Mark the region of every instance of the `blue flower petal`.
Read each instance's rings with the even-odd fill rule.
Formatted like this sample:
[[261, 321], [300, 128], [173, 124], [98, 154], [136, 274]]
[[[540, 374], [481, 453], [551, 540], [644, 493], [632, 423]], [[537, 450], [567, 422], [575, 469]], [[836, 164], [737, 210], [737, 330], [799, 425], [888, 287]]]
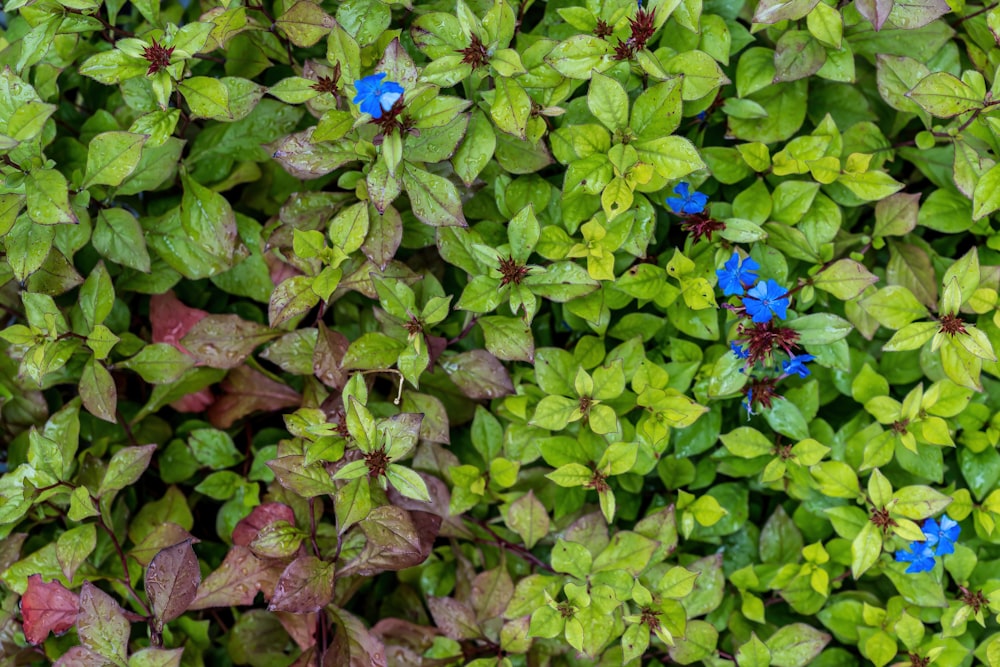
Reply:
[[386, 73], [380, 72], [355, 81], [356, 94], [353, 100], [359, 107], [362, 112], [370, 115], [375, 119], [381, 118], [383, 111], [388, 111], [402, 96], [405, 91], [400, 84], [390, 81], [384, 81]]

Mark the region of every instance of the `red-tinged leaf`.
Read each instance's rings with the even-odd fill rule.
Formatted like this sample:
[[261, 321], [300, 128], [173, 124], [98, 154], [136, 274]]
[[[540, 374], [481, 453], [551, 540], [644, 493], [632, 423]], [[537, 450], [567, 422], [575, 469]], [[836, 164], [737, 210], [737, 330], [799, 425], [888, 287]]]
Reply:
[[863, 17], [871, 22], [876, 31], [880, 30], [888, 18], [894, 6], [894, 0], [859, 0], [855, 2], [855, 6]]
[[245, 320], [236, 315], [229, 315], [210, 315], [202, 319], [193, 326], [183, 338], [182, 343], [197, 362], [214, 368], [231, 369], [242, 365], [248, 356], [260, 345], [282, 334], [258, 323]]
[[318, 657], [316, 654], [315, 648], [311, 647], [309, 649], [304, 651], [289, 667], [319, 667]]
[[193, 540], [186, 540], [180, 543], [162, 550], [152, 559], [147, 570], [145, 580], [145, 588], [154, 618], [154, 624], [157, 630], [162, 630], [163, 625], [183, 614], [196, 595], [201, 579], [198, 561], [192, 547]]
[[331, 608], [331, 614], [337, 629], [330, 647], [325, 657], [324, 667], [387, 667], [385, 647], [379, 639], [371, 633], [357, 617], [339, 608]]
[[264, 503], [254, 508], [252, 512], [238, 523], [234, 529], [232, 536], [233, 544], [240, 546], [248, 546], [264, 526], [279, 520], [294, 524], [295, 518], [292, 508], [282, 503]]
[[295, 613], [317, 612], [332, 600], [334, 589], [334, 565], [311, 555], [298, 558], [288, 565], [278, 580], [273, 597], [268, 608], [272, 611], [285, 611]]
[[436, 637], [443, 634], [436, 628], [419, 625], [398, 618], [389, 618], [381, 620], [372, 627], [371, 633], [382, 641], [385, 646], [387, 656], [391, 664], [398, 665], [420, 664], [421, 658], [432, 645]]
[[316, 644], [315, 634], [317, 618], [317, 613], [300, 614], [280, 611], [275, 611], [274, 615], [301, 650], [306, 651]]
[[208, 411], [208, 419], [216, 427], [222, 429], [229, 428], [235, 421], [256, 411], [274, 412], [285, 408], [296, 407], [301, 403], [301, 397], [296, 391], [284, 384], [274, 381], [261, 373], [246, 366], [242, 366], [230, 372], [221, 385], [225, 394], [214, 403]]
[[0, 542], [0, 572], [4, 571], [20, 559], [20, 555], [21, 547], [28, 536], [27, 533], [13, 533]]
[[507, 370], [495, 356], [484, 350], [473, 350], [453, 356], [441, 359], [441, 364], [452, 380], [467, 397], [475, 399], [491, 399], [513, 394], [513, 385]]
[[471, 603], [476, 613], [476, 618], [481, 621], [486, 621], [493, 618], [502, 618], [505, 610], [513, 595], [514, 585], [506, 567], [502, 565], [477, 575], [473, 581], [472, 586]]
[[72, 647], [65, 653], [54, 663], [54, 667], [105, 667], [107, 660], [103, 657], [80, 645]]
[[76, 623], [79, 610], [79, 600], [77, 595], [68, 590], [59, 582], [44, 583], [40, 574], [32, 574], [27, 581], [27, 589], [20, 602], [23, 619], [23, 628], [26, 639], [33, 644], [40, 644], [46, 639], [50, 631], [56, 634], [64, 633]]
[[171, 408], [179, 412], [188, 413], [199, 413], [204, 411], [214, 403], [215, 397], [209, 388], [204, 388], [198, 391], [188, 394], [170, 404]]
[[284, 567], [282, 563], [258, 559], [247, 547], [233, 546], [220, 567], [203, 580], [199, 586], [195, 598], [188, 606], [188, 611], [222, 606], [251, 605], [258, 592], [263, 592], [265, 599], [272, 598], [275, 585]]
[[477, 623], [475, 614], [472, 609], [460, 601], [447, 597], [428, 596], [427, 603], [436, 626], [448, 637], [455, 640], [474, 639], [482, 636], [482, 632]]
[[169, 521], [157, 524], [149, 534], [129, 552], [129, 555], [142, 565], [147, 566], [160, 551], [167, 548], [178, 544], [193, 537], [188, 531], [178, 524]]
[[362, 551], [344, 569], [344, 573], [368, 576], [384, 571], [405, 569], [422, 563], [430, 553], [440, 525], [441, 517], [424, 512], [410, 512], [394, 506], [384, 506], [374, 509], [359, 525], [367, 539]]
[[93, 652], [121, 667], [127, 666], [127, 647], [130, 631], [130, 625], [118, 603], [109, 595], [89, 582], [83, 584], [79, 598], [80, 610], [77, 622], [77, 629], [81, 644]]
[[342, 368], [343, 358], [349, 346], [349, 342], [345, 336], [338, 331], [329, 329], [320, 321], [317, 341], [313, 355], [313, 371], [317, 378], [327, 386], [336, 389], [342, 389], [348, 379], [348, 375]]
[[152, 330], [152, 343], [169, 343], [184, 353], [190, 354], [180, 341], [196, 323], [210, 314], [206, 311], [188, 307], [179, 300], [171, 290], [164, 294], [155, 295], [150, 298], [150, 319]]

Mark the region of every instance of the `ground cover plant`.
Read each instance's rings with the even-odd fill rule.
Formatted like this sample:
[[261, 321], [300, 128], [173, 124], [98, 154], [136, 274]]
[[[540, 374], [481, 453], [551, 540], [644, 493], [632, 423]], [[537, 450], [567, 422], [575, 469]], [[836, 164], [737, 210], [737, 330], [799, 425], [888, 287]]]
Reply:
[[1000, 235], [992, 226], [1000, 201], [1000, 7], [953, 0], [633, 0], [247, 1], [7, 0], [0, 16], [0, 432], [0, 666], [530, 666], [611, 665], [1000, 667], [1000, 412]]

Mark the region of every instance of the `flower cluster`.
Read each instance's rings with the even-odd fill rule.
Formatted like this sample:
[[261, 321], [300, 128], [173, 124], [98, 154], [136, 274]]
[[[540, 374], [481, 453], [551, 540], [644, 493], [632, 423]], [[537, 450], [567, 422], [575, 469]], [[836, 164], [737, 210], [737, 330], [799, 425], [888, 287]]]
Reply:
[[677, 197], [666, 197], [666, 204], [673, 213], [686, 219], [681, 228], [692, 235], [692, 239], [696, 242], [701, 238], [706, 237], [710, 242], [713, 232], [725, 229], [725, 224], [711, 218], [706, 209], [708, 201], [708, 196], [698, 191], [693, 191], [687, 182], [681, 182], [672, 190]]
[[895, 552], [895, 561], [910, 563], [905, 573], [917, 573], [930, 571], [934, 567], [936, 557], [954, 553], [954, 547], [961, 530], [957, 522], [946, 514], [941, 517], [940, 522], [932, 518], [925, 520], [922, 526], [925, 541], [911, 541], [907, 551], [899, 550]]
[[[717, 272], [718, 282], [725, 296], [739, 296], [740, 306], [726, 305], [743, 320], [738, 325], [739, 338], [730, 344], [733, 354], [745, 363], [743, 371], [750, 374], [750, 381], [745, 388], [746, 400], [743, 405], [749, 415], [753, 415], [755, 406], [770, 407], [773, 399], [780, 396], [776, 393], [777, 381], [794, 374], [804, 379], [811, 373], [806, 364], [814, 359], [813, 355], [799, 353], [798, 334], [794, 329], [780, 325], [777, 320], [785, 319], [790, 302], [788, 291], [773, 279], [758, 280], [759, 264], [751, 258], [741, 258], [738, 252], [734, 253]], [[778, 362], [777, 353], [785, 357]]]
[[645, 9], [640, 0], [637, 4], [637, 11], [634, 18], [629, 18], [630, 35], [625, 41], [620, 41], [615, 47], [614, 60], [626, 60], [634, 57], [637, 52], [645, 48], [647, 43], [656, 31], [655, 9]]

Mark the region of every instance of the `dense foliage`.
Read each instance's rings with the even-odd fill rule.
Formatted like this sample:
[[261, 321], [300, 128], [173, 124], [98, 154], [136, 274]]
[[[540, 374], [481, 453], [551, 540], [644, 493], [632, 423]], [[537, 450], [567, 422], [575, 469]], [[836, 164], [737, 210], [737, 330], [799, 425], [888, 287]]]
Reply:
[[0, 17], [0, 436], [6, 443], [0, 492], [0, 664], [85, 666], [490, 666], [703, 664], [711, 667], [1000, 666], [1000, 412], [1000, 235], [991, 226], [1000, 204], [1000, 8], [949, 0], [552, 0], [229, 0], [8, 0]]

